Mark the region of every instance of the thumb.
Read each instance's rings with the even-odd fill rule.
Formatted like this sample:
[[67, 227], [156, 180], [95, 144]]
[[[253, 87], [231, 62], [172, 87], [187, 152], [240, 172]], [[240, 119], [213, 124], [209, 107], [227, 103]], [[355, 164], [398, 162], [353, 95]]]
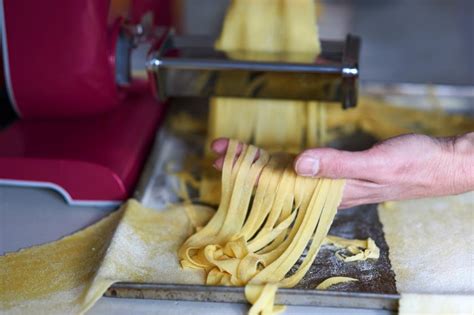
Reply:
[[341, 178], [364, 179], [371, 180], [370, 175], [376, 167], [373, 163], [374, 159], [373, 155], [368, 151], [363, 151], [353, 152], [333, 149], [331, 148], [317, 148], [304, 151], [295, 158], [294, 167], [298, 175], [311, 177]]

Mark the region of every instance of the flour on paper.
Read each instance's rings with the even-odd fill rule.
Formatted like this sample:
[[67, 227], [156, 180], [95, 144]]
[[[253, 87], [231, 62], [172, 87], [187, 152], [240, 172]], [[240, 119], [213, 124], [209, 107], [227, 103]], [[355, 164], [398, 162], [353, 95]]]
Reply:
[[[0, 280], [0, 310], [6, 314], [22, 314], [26, 313], [45, 314], [76, 314], [85, 312], [99, 299], [111, 284], [119, 281], [201, 284], [204, 280], [204, 273], [197, 271], [181, 271], [176, 253], [182, 242], [198, 227], [204, 225], [214, 212], [208, 208], [188, 205], [178, 206], [160, 213], [143, 207], [135, 200], [130, 200], [117, 211], [88, 228], [55, 242], [26, 249], [0, 257]], [[193, 213], [193, 222], [187, 215]]]
[[379, 206], [379, 214], [389, 248], [389, 257], [396, 276], [397, 289], [403, 293], [467, 293], [474, 294], [474, 191], [462, 195], [398, 202], [390, 202]]

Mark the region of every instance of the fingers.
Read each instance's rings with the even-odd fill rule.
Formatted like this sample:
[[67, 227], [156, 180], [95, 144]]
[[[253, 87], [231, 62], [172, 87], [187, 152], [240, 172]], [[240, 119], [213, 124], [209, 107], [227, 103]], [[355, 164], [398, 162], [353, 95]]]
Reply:
[[[222, 170], [226, 152], [229, 144], [229, 139], [227, 138], [216, 138], [211, 144], [211, 148], [218, 156], [218, 158], [214, 161], [213, 165], [216, 169], [221, 170]], [[241, 153], [242, 148], [242, 144], [240, 143], [239, 143], [236, 150], [237, 156]]]
[[[300, 154], [295, 160], [295, 171], [302, 176], [318, 177], [337, 178], [349, 178], [362, 179], [371, 181], [376, 179], [374, 173], [374, 169], [377, 169], [377, 156], [369, 151], [352, 152], [339, 150], [328, 148], [319, 148], [317, 149], [309, 149]], [[218, 156], [212, 165], [217, 169], [221, 171], [223, 166], [226, 152], [229, 144], [229, 138], [217, 138], [211, 144], [211, 148]], [[243, 144], [239, 143], [236, 150], [236, 158], [242, 153]], [[260, 156], [257, 152], [256, 160]]]
[[214, 161], [213, 165], [215, 169], [216, 168], [218, 170], [222, 170], [224, 162], [225, 157], [224, 156], [220, 156]]
[[[227, 138], [218, 138], [214, 140], [213, 140], [211, 144], [211, 148], [216, 154], [223, 155], [227, 150], [229, 143], [229, 139]], [[241, 146], [240, 145], [240, 149], [237, 150], [241, 150]]]
[[379, 155], [374, 153], [370, 150], [365, 151], [353, 152], [338, 150], [330, 148], [318, 148], [307, 150], [298, 155], [294, 164], [295, 170], [300, 176], [315, 177], [358, 179], [362, 179], [371, 181], [376, 179], [376, 171], [379, 164]]
[[[225, 155], [227, 151], [229, 143], [229, 139], [227, 138], [216, 138], [211, 144], [211, 148], [218, 156], [216, 160], [214, 161], [213, 165], [216, 169], [221, 170], [223, 166], [225, 158]], [[238, 160], [237, 159], [240, 155], [242, 151], [243, 145], [241, 142], [239, 142], [236, 149], [236, 156], [234, 161]], [[260, 155], [258, 150], [254, 161], [258, 159]]]

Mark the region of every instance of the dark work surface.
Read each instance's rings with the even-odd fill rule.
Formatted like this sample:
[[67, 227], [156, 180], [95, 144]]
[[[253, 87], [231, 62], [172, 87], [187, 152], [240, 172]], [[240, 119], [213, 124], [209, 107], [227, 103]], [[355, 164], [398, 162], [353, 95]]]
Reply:
[[337, 276], [345, 276], [359, 279], [359, 282], [342, 283], [337, 285], [332, 286], [329, 290], [345, 291], [352, 292], [384, 293], [388, 294], [397, 293], [394, 272], [392, 271], [388, 253], [389, 249], [384, 237], [382, 226], [379, 220], [377, 209], [377, 205], [366, 205], [344, 210], [340, 210], [337, 215], [331, 227], [329, 234], [346, 238], [357, 239], [361, 239], [372, 238], [380, 249], [380, 258], [377, 260], [370, 259], [365, 261], [351, 262], [347, 263], [341, 261], [335, 256], [336, 248], [332, 246], [325, 245], [321, 248], [315, 261], [309, 271], [296, 287], [303, 289], [313, 289], [324, 280], [330, 277]]

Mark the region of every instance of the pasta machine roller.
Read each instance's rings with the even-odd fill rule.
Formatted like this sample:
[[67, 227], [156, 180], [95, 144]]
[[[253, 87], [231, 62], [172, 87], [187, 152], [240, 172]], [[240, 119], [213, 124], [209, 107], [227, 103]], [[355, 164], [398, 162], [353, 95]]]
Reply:
[[358, 86], [360, 38], [353, 35], [347, 35], [344, 41], [321, 40], [322, 51], [318, 56], [302, 53], [279, 53], [228, 51], [224, 52], [214, 49], [214, 38], [199, 36], [178, 36], [171, 30], [162, 29], [155, 44], [150, 51], [147, 62], [147, 69], [155, 96], [162, 101], [170, 97], [209, 97], [214, 96], [326, 101], [341, 103], [343, 108], [355, 107], [357, 103]]

